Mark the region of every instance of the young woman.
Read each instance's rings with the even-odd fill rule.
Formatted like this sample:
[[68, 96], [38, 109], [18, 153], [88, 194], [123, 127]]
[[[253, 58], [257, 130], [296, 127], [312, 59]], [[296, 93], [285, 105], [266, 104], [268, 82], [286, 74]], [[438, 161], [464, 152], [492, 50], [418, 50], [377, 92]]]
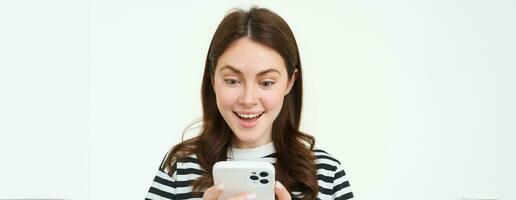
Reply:
[[[166, 155], [148, 192], [146, 199], [183, 199], [200, 198], [210, 200], [216, 199], [224, 189], [224, 184], [213, 185], [212, 168], [217, 161], [234, 160], [259, 160], [273, 163], [276, 169], [275, 194], [279, 200], [296, 199], [349, 199], [353, 198], [345, 172], [338, 161], [323, 150], [314, 149], [315, 139], [311, 136], [299, 131], [302, 102], [302, 69], [297, 45], [293, 34], [286, 22], [279, 16], [269, 10], [261, 8], [252, 8], [248, 11], [235, 10], [226, 15], [215, 32], [208, 51], [201, 88], [203, 115], [200, 135], [176, 145]], [[233, 199], [255, 199], [255, 194], [236, 195]]]

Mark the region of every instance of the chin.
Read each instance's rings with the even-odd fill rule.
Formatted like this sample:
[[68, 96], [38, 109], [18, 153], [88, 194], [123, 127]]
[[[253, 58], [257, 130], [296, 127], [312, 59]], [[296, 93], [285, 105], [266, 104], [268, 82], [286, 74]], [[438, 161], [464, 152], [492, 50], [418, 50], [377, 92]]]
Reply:
[[241, 131], [239, 134], [235, 133], [236, 138], [241, 142], [248, 143], [252, 143], [257, 142], [260, 138], [260, 134], [256, 131]]

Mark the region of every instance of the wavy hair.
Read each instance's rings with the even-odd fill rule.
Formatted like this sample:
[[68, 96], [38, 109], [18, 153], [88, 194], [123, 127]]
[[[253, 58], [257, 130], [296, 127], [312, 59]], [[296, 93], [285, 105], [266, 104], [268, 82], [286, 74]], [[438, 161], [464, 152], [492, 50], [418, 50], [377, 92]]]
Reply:
[[[254, 7], [247, 11], [240, 9], [231, 10], [223, 19], [219, 25], [212, 39], [206, 59], [201, 91], [203, 115], [200, 135], [184, 141], [172, 147], [164, 161], [164, 168], [171, 169], [175, 162], [189, 155], [196, 154], [199, 164], [204, 170], [203, 175], [193, 182], [193, 191], [200, 191], [213, 185], [212, 169], [215, 162], [227, 160], [227, 154], [234, 136], [232, 131], [221, 115], [216, 104], [216, 97], [212, 85], [215, 69], [218, 59], [229, 46], [233, 42], [242, 37], [247, 37], [253, 41], [267, 46], [273, 49], [282, 56], [290, 79], [297, 68], [296, 79], [290, 92], [285, 96], [280, 113], [273, 123], [272, 132], [272, 139], [276, 152], [276, 179], [283, 183], [289, 191], [297, 191], [301, 192], [302, 199], [316, 199], [319, 189], [317, 181], [315, 162], [315, 157], [312, 151], [316, 140], [312, 136], [299, 131], [302, 103], [302, 73], [299, 52], [293, 33], [287, 23], [277, 14], [267, 9]], [[169, 171], [171, 176], [173, 171]]]

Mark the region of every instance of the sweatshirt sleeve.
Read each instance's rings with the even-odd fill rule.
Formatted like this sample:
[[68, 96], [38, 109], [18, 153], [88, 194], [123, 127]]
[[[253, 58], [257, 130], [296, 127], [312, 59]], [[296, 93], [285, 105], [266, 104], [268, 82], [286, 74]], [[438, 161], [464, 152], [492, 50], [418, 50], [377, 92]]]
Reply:
[[176, 176], [177, 178], [176, 169], [176, 164], [173, 165], [172, 169], [170, 169], [172, 176], [169, 175], [169, 170], [163, 166], [164, 162], [166, 155], [158, 169], [151, 185], [145, 198], [145, 200], [171, 200], [176, 199], [175, 194], [176, 196]]
[[325, 151], [320, 149], [315, 149], [314, 151], [316, 158], [316, 163], [317, 175], [319, 187], [318, 199], [344, 200], [348, 200], [353, 199], [354, 196], [351, 190], [350, 184], [347, 176], [342, 166], [340, 161], [335, 158]]
[[336, 166], [336, 170], [333, 179], [333, 199], [338, 200], [344, 200], [353, 199], [353, 194], [351, 190], [348, 178], [342, 166], [340, 164]]

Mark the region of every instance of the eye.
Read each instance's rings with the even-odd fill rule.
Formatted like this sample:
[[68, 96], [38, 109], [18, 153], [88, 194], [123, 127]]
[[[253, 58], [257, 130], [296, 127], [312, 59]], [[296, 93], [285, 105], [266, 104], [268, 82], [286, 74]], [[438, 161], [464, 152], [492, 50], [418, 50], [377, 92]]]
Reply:
[[268, 87], [272, 86], [272, 85], [276, 83], [272, 81], [264, 81], [260, 83], [261, 86]]
[[241, 81], [239, 81], [235, 79], [226, 79], [223, 81], [230, 85], [234, 85], [240, 82]]

